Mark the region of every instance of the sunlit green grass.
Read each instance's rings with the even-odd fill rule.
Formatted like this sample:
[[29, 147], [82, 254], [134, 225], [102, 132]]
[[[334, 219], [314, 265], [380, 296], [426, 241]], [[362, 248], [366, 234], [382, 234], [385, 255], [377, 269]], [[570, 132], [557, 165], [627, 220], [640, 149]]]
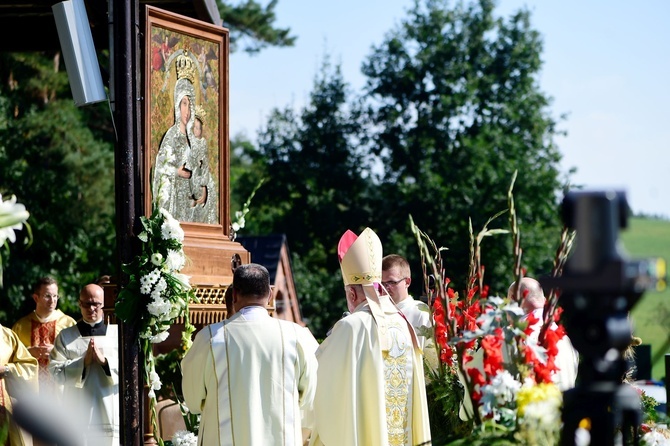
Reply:
[[[670, 289], [666, 288], [663, 292], [650, 291], [646, 292], [634, 308], [632, 314], [635, 335], [641, 338], [644, 344], [652, 344], [652, 377], [659, 380], [665, 376], [665, 354], [670, 353]], [[631, 218], [629, 222], [628, 228], [621, 231], [621, 239], [625, 249], [632, 258], [661, 257], [670, 263], [670, 221], [654, 219]]]

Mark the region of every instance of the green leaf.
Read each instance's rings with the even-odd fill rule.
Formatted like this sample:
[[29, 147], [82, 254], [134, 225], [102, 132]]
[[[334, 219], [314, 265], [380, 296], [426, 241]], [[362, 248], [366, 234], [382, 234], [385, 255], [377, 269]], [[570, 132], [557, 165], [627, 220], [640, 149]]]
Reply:
[[140, 310], [139, 305], [140, 300], [138, 296], [127, 288], [123, 288], [119, 294], [115, 306], [115, 312], [117, 317], [125, 323], [133, 323], [136, 319]]

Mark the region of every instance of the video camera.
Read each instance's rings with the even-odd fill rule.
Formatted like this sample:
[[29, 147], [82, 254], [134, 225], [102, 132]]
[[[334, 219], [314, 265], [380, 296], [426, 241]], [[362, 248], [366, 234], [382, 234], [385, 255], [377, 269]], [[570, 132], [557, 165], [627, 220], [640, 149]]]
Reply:
[[565, 226], [576, 231], [575, 246], [561, 277], [540, 279], [543, 287], [560, 289], [559, 301], [564, 311], [564, 322], [569, 338], [581, 355], [577, 387], [564, 393], [563, 426], [562, 445], [575, 445], [575, 433], [579, 426], [588, 426], [592, 445], [614, 445], [617, 427], [621, 428], [624, 444], [633, 444], [641, 421], [640, 402], [639, 396], [633, 388], [621, 385], [627, 366], [622, 354], [631, 343], [632, 335], [629, 312], [647, 290], [665, 288], [665, 262], [661, 259], [630, 260], [624, 251], [618, 237], [620, 228], [626, 228], [629, 209], [624, 193], [617, 191], [569, 192], [562, 202], [562, 213]]

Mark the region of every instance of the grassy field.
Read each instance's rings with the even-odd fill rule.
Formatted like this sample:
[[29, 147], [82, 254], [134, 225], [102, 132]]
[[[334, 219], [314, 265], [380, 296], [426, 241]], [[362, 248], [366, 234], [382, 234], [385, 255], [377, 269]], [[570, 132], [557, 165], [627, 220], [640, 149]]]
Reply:
[[[652, 344], [652, 377], [659, 380], [665, 376], [665, 354], [670, 352], [670, 287], [661, 292], [655, 291], [647, 291], [634, 308], [632, 314], [635, 335], [641, 338], [644, 344]], [[621, 240], [626, 251], [632, 259], [651, 257], [663, 257], [666, 262], [670, 262], [670, 221], [654, 219], [631, 218], [629, 222], [628, 228], [621, 231]]]

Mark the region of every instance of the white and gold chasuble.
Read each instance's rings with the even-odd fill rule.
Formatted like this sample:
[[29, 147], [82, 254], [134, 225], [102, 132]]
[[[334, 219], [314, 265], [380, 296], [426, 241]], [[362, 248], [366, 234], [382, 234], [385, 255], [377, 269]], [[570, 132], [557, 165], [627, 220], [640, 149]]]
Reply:
[[315, 424], [310, 444], [330, 446], [413, 446], [430, 444], [430, 430], [420, 349], [414, 347], [409, 325], [386, 296], [380, 296], [380, 305], [386, 317], [389, 346], [388, 352], [383, 352], [376, 324], [367, 303], [363, 303], [350, 315], [342, 319], [334, 326], [331, 334], [316, 351], [319, 363], [317, 391], [314, 404]]
[[[37, 376], [38, 365], [37, 360], [31, 355], [15, 333], [8, 328], [0, 325], [0, 365], [6, 365], [10, 372], [0, 380], [0, 421], [4, 425], [6, 418], [12, 411], [12, 403], [11, 398], [19, 396], [12, 393], [18, 390], [22, 385], [33, 391], [37, 390]], [[32, 438], [27, 434], [23, 433], [14, 422], [10, 420], [7, 445], [16, 446], [32, 445]]]
[[302, 446], [302, 411], [310, 413], [315, 390], [317, 362], [314, 353], [316, 341], [308, 330], [294, 323], [271, 318], [264, 307], [246, 307], [229, 319], [206, 327], [197, 334], [193, 344], [182, 362], [182, 386], [185, 402], [192, 413], [202, 413], [198, 441], [199, 445], [271, 446], [275, 445]]

